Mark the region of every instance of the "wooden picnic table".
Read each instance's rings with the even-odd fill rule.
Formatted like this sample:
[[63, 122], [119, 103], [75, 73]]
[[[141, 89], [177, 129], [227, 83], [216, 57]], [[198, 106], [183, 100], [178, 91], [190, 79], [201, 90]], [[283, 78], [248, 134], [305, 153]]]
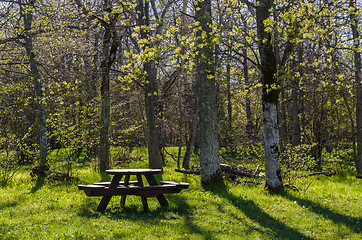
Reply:
[[[178, 193], [183, 189], [187, 189], [190, 185], [187, 183], [167, 181], [162, 181], [158, 184], [154, 176], [156, 174], [162, 174], [162, 169], [110, 169], [105, 172], [113, 176], [111, 182], [103, 182], [95, 183], [92, 185], [78, 185], [78, 189], [84, 191], [87, 196], [103, 196], [97, 208], [97, 211], [101, 211], [105, 210], [112, 197], [113, 196], [121, 195], [121, 207], [124, 207], [127, 195], [135, 195], [141, 197], [144, 211], [149, 211], [147, 198], [152, 197], [156, 197], [161, 206], [167, 206], [168, 202], [164, 195], [167, 193]], [[145, 185], [141, 176], [144, 176], [149, 185]], [[136, 176], [136, 181], [130, 181], [131, 176]], [[124, 181], [121, 181], [124, 175], [125, 176]]]

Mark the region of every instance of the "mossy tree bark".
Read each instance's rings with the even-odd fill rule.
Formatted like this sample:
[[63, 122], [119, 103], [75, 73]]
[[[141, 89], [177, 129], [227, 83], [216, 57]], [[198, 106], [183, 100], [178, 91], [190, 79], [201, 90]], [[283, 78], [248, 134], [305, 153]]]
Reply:
[[211, 4], [211, 0], [195, 1], [195, 14], [196, 20], [199, 24], [200, 28], [196, 34], [196, 55], [197, 73], [196, 77], [198, 97], [199, 123], [200, 155], [201, 177], [201, 183], [204, 188], [208, 188], [216, 185], [222, 186], [224, 185], [219, 156], [219, 148], [217, 122], [217, 111], [216, 88], [214, 61], [214, 44], [212, 40], [212, 31]]

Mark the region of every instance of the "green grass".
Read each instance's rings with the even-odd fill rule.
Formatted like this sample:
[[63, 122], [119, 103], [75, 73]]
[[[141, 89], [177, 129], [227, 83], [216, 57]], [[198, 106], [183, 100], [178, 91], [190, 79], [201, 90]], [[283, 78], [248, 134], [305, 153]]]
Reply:
[[[0, 189], [0, 239], [337, 239], [362, 239], [362, 206], [361, 181], [348, 174], [329, 177], [322, 176], [310, 177], [313, 181], [307, 191], [299, 193], [289, 189], [274, 193], [263, 191], [263, 185], [234, 185], [227, 180], [227, 190], [205, 191], [201, 189], [199, 176], [189, 175], [174, 172], [175, 164], [171, 159], [162, 176], [163, 180], [181, 181], [190, 183], [190, 188], [179, 193], [166, 195], [170, 205], [166, 208], [160, 207], [156, 199], [149, 199], [150, 212], [143, 212], [140, 197], [128, 196], [125, 208], [121, 209], [119, 203], [121, 197], [113, 197], [105, 212], [97, 213], [96, 208], [100, 200], [100, 197], [88, 197], [76, 188], [78, 183], [61, 183], [39, 182], [29, 177], [29, 170], [24, 169], [15, 177], [10, 185]], [[85, 183], [92, 183], [105, 178], [96, 172], [89, 165], [75, 169], [75, 175]], [[123, 167], [147, 167], [147, 161], [137, 161]]]

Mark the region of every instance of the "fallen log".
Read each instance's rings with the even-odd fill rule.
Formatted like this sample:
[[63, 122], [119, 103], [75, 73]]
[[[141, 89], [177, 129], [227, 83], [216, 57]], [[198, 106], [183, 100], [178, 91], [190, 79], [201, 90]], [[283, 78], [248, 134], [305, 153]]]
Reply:
[[261, 171], [258, 165], [255, 171], [239, 166], [230, 165], [224, 164], [220, 164], [222, 171], [223, 169], [224, 174], [226, 173], [233, 174], [238, 176], [254, 178], [263, 178], [265, 177], [263, 173], [261, 173]]
[[189, 174], [200, 175], [200, 171], [190, 170], [175, 169], [176, 172], [184, 173], [185, 174]]
[[323, 175], [330, 177], [334, 175], [334, 173], [320, 172], [315, 172], [311, 173], [305, 175], [299, 176], [299, 178], [306, 177], [310, 176]]
[[[235, 179], [238, 177], [260, 178], [265, 178], [264, 173], [260, 173], [264, 170], [259, 169], [259, 166], [254, 170], [249, 169], [238, 166], [224, 164], [220, 164], [220, 166], [223, 172], [224, 176], [228, 177], [229, 178]], [[185, 174], [189, 174], [200, 175], [200, 171], [198, 170], [189, 170], [175, 169], [176, 172], [184, 173]]]

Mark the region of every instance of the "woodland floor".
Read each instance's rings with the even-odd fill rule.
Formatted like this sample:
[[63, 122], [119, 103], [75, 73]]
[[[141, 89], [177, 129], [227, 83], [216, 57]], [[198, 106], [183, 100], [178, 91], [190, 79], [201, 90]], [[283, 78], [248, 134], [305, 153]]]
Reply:
[[[100, 197], [87, 197], [84, 192], [77, 189], [78, 181], [65, 183], [61, 182], [37, 181], [30, 177], [28, 167], [19, 171], [10, 184], [0, 189], [0, 239], [294, 239], [362, 239], [362, 181], [351, 174], [339, 174], [331, 177], [323, 176], [312, 176], [297, 184], [307, 184], [309, 187], [299, 192], [288, 188], [274, 193], [263, 190], [263, 184], [235, 184], [230, 180], [226, 181], [227, 190], [218, 189], [213, 191], [206, 191], [201, 189], [199, 176], [174, 172], [175, 163], [169, 162], [160, 178], [167, 180], [189, 182], [191, 187], [178, 194], [165, 195], [171, 205], [162, 208], [154, 198], [149, 200], [150, 212], [143, 212], [140, 198], [132, 196], [128, 198], [124, 209], [120, 209], [120, 197], [113, 197], [105, 212], [97, 212], [96, 208], [100, 200]], [[107, 178], [94, 171], [91, 164], [82, 163], [74, 167], [74, 173], [83, 183], [93, 183]], [[124, 163], [122, 167], [127, 168], [147, 167], [147, 161], [137, 161], [129, 163]]]

